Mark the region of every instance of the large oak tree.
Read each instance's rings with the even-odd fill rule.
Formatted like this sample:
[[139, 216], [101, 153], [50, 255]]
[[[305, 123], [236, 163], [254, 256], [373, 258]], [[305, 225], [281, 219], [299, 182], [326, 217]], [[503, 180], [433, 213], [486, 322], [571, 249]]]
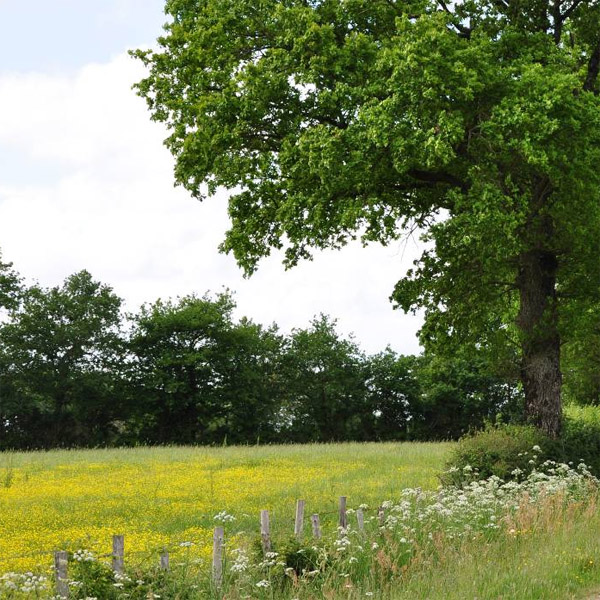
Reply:
[[387, 244], [418, 228], [432, 244], [394, 291], [393, 299], [403, 309], [426, 307], [425, 337], [456, 336], [482, 345], [514, 340], [520, 347], [520, 368], [528, 418], [551, 435], [559, 435], [561, 407], [560, 349], [580, 311], [598, 298], [600, 277], [600, 106], [598, 75], [600, 60], [600, 3], [596, 0], [268, 0], [167, 0], [169, 18], [157, 50], [135, 52], [149, 68], [148, 76], [138, 84], [138, 92], [147, 99], [154, 120], [165, 122], [171, 131], [166, 143], [176, 159], [175, 180], [199, 198], [221, 186], [234, 190], [228, 203], [232, 224], [223, 245], [248, 273], [274, 248], [284, 249], [287, 266], [309, 256], [313, 248], [339, 247], [355, 238]]

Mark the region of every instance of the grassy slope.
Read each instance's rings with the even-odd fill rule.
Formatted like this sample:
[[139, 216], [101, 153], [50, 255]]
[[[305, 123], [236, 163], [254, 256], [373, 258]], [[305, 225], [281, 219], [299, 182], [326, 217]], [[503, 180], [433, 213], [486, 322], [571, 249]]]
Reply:
[[559, 500], [532, 506], [515, 521], [505, 522], [499, 535], [487, 541], [480, 535], [459, 545], [440, 538], [435, 556], [428, 554], [416, 557], [406, 572], [398, 572], [390, 579], [385, 560], [373, 566], [356, 586], [341, 584], [337, 573], [331, 573], [322, 591], [299, 594], [293, 590], [286, 594], [284, 599], [316, 600], [320, 598], [354, 600], [367, 597], [380, 600], [599, 600], [600, 593], [600, 508], [593, 498], [589, 504], [571, 505], [565, 509]]

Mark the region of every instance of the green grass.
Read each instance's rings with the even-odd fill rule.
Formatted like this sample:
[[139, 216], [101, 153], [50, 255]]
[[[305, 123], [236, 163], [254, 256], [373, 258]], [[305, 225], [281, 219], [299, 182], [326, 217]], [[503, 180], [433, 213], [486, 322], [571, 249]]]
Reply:
[[31, 453], [11, 452], [0, 455], [0, 571], [38, 569], [49, 562], [48, 556], [35, 556], [38, 550], [91, 548], [103, 554], [110, 549], [111, 533], [125, 533], [131, 562], [141, 555], [155, 556], [158, 548], [177, 548], [181, 542], [192, 541], [199, 556], [207, 558], [211, 553], [214, 516], [223, 510], [237, 518], [225, 525], [229, 540], [240, 532], [258, 532], [260, 509], [271, 510], [274, 535], [286, 535], [292, 530], [296, 499], [306, 500], [306, 514], [321, 513], [324, 525], [335, 526], [339, 496], [347, 496], [349, 508], [365, 503], [375, 507], [384, 500], [396, 498], [404, 487], [436, 488], [438, 484], [437, 475], [453, 444], [343, 444], [198, 448], [190, 447], [165, 447], [95, 450], [63, 450]]
[[431, 600], [497, 599], [510, 600], [559, 600], [587, 598], [594, 589], [600, 590], [600, 513], [596, 510], [560, 518], [544, 527], [515, 538], [508, 536], [487, 543], [477, 540], [462, 546], [459, 551], [449, 552], [442, 561], [416, 568], [406, 582], [388, 590], [387, 597], [394, 600], [421, 598]]
[[[208, 448], [177, 447], [18, 453], [0, 453], [0, 548], [4, 545], [3, 555], [8, 555], [18, 539], [26, 539], [43, 548], [57, 539], [51, 535], [72, 524], [71, 534], [84, 535], [87, 527], [102, 525], [107, 536], [118, 528], [131, 541], [136, 534], [145, 550], [151, 549], [154, 536], [177, 540], [194, 529], [209, 532], [214, 523], [199, 513], [215, 514], [224, 509], [238, 517], [235, 523], [226, 524], [226, 537], [242, 544], [242, 535], [257, 538], [259, 509], [268, 506], [278, 518], [273, 521], [282, 541], [291, 531], [295, 499], [307, 498], [307, 512], [335, 512], [339, 495], [348, 495], [349, 507], [364, 503], [375, 506], [384, 499], [397, 499], [401, 489], [408, 487], [437, 488], [437, 476], [454, 444], [394, 444], [390, 443]], [[384, 553], [380, 563], [365, 563], [359, 577], [349, 586], [333, 566], [316, 586], [258, 590], [250, 597], [263, 600], [374, 599], [385, 600], [552, 600], [593, 598], [600, 589], [600, 513], [595, 496], [589, 502], [565, 507], [559, 503], [535, 504], [510, 521], [501, 522], [501, 530], [458, 542], [440, 539], [434, 552], [417, 553], [405, 569], [387, 569]], [[172, 598], [194, 598], [194, 594], [178, 596], [192, 576], [174, 584]], [[247, 596], [233, 588], [227, 589], [227, 599], [237, 600]], [[385, 551], [393, 556], [398, 543], [391, 540]], [[203, 597], [222, 597], [203, 586]]]
[[[68, 466], [96, 464], [144, 466], [158, 462], [165, 464], [192, 461], [217, 461], [222, 468], [237, 466], [258, 466], [276, 459], [285, 459], [296, 462], [300, 465], [320, 465], [327, 461], [348, 466], [357, 478], [364, 482], [380, 479], [378, 488], [392, 492], [405, 487], [425, 486], [429, 488], [438, 486], [437, 474], [455, 443], [391, 443], [360, 443], [203, 447], [148, 447], [82, 450], [56, 450], [36, 452], [0, 452], [0, 469], [11, 467], [31, 472], [51, 471]], [[330, 474], [332, 479], [346, 479], [347, 473], [341, 470], [338, 478], [334, 472]], [[402, 480], [380, 480], [398, 473], [402, 473]]]

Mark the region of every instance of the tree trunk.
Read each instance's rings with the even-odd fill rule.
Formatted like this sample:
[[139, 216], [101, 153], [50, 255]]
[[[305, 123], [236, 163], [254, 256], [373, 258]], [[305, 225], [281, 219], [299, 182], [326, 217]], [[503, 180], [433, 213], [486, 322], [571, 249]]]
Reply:
[[525, 413], [527, 420], [552, 437], [558, 437], [561, 429], [561, 390], [562, 378], [560, 368], [560, 337], [558, 332], [556, 294], [556, 278], [558, 263], [556, 255], [546, 251], [536, 249], [521, 253], [517, 283], [520, 294], [520, 308], [517, 322], [522, 334], [522, 353], [521, 376], [525, 397]]

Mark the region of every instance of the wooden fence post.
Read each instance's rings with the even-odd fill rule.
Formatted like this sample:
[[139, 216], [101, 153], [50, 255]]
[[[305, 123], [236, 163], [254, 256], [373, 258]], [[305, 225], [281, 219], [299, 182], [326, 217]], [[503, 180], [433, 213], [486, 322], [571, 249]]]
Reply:
[[54, 558], [57, 594], [61, 599], [67, 599], [69, 595], [68, 574], [67, 575], [68, 561], [68, 553], [65, 551], [58, 551], [54, 553]]
[[160, 558], [160, 566], [161, 570], [168, 571], [169, 569], [169, 554], [167, 550], [165, 550], [161, 553]]
[[364, 516], [363, 509], [359, 508], [358, 508], [356, 512], [357, 521], [358, 525], [358, 529], [360, 533], [364, 533]]
[[113, 535], [112, 567], [113, 571], [118, 574], [123, 574], [124, 568], [124, 535]]
[[316, 539], [320, 539], [321, 537], [321, 533], [319, 515], [314, 513], [311, 517], [312, 529], [313, 535]]
[[261, 536], [263, 553], [267, 554], [266, 553], [271, 551], [270, 527], [269, 512], [268, 510], [261, 510], [260, 516], [261, 522]]
[[224, 528], [221, 526], [214, 528], [213, 543], [212, 579], [215, 586], [219, 587], [222, 585], [223, 571], [223, 557], [224, 535]]
[[347, 529], [347, 519], [346, 504], [347, 498], [343, 495], [339, 500], [339, 526], [343, 529]]
[[296, 538], [300, 539], [302, 535], [303, 528], [305, 501], [298, 499], [296, 505], [295, 528], [295, 534]]

